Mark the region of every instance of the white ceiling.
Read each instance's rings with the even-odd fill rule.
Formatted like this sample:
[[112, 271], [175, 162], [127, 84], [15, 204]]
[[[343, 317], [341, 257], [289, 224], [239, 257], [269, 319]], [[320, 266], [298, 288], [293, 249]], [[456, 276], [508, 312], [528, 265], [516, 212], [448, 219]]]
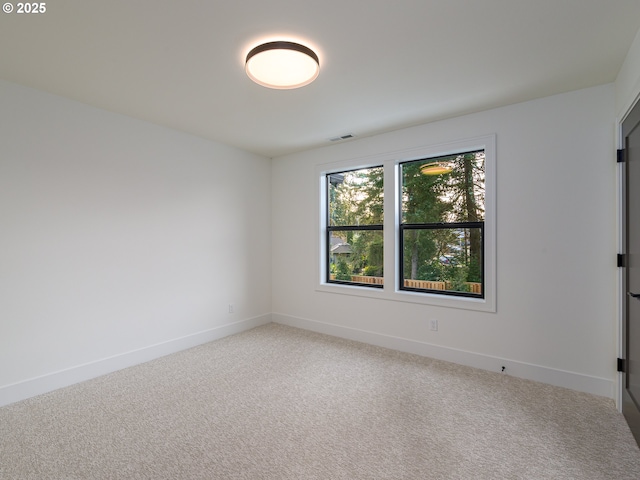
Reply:
[[[426, 122], [614, 81], [640, 25], [640, 0], [135, 0], [48, 0], [45, 14], [0, 14], [0, 78], [39, 89], [271, 157], [330, 144], [327, 139], [349, 133], [361, 137]], [[244, 73], [244, 56], [261, 40], [297, 40], [317, 50], [322, 70], [314, 84], [295, 90], [271, 90], [252, 83]]]

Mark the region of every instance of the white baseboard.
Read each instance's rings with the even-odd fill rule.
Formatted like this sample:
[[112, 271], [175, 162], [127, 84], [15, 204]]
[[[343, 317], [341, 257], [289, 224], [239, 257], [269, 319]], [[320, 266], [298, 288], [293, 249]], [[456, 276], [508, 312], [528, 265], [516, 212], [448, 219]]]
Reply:
[[250, 329], [273, 322], [352, 340], [491, 371], [499, 372], [502, 366], [506, 367], [505, 373], [517, 377], [567, 388], [613, 399], [615, 398], [615, 380], [596, 377], [470, 352], [343, 326], [281, 314], [273, 313], [217, 327], [212, 329], [136, 350], [12, 384], [0, 387], [0, 406], [6, 405], [132, 366]]
[[273, 322], [374, 345], [454, 363], [490, 371], [499, 372], [505, 367], [505, 373], [512, 376], [544, 383], [614, 399], [614, 393], [615, 383], [614, 379], [606, 379], [522, 362], [465, 351], [387, 335], [313, 320], [299, 318], [283, 314], [271, 313]]
[[6, 405], [64, 387], [146, 362], [234, 334], [242, 332], [271, 322], [271, 314], [261, 316], [236, 322], [143, 348], [66, 369], [16, 383], [0, 387], [0, 406]]

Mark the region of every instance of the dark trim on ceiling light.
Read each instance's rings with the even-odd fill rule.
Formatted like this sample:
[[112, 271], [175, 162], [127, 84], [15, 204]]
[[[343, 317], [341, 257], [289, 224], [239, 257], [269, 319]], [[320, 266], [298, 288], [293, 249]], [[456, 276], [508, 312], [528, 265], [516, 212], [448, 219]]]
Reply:
[[254, 56], [259, 53], [270, 50], [280, 49], [297, 51], [305, 54], [312, 58], [319, 65], [319, 59], [315, 52], [306, 46], [294, 42], [282, 41], [275, 41], [262, 44], [255, 47], [247, 54], [245, 63], [249, 61]]

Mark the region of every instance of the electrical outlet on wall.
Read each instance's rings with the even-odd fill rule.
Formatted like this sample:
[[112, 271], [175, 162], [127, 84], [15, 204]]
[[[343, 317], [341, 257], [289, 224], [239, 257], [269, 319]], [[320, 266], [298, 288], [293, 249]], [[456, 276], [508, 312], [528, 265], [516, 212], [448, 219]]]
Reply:
[[228, 307], [228, 311], [230, 314], [234, 313], [234, 306], [233, 304], [229, 304]]
[[433, 331], [437, 331], [438, 329], [438, 320], [436, 319], [431, 319], [430, 322], [430, 330]]

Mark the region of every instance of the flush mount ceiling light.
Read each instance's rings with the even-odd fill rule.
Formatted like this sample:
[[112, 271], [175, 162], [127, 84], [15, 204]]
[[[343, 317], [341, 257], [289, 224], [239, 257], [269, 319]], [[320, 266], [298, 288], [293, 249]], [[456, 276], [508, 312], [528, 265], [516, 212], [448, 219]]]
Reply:
[[314, 51], [307, 47], [294, 42], [282, 41], [275, 41], [259, 45], [251, 50], [246, 56], [245, 69], [248, 76], [255, 82], [265, 87], [277, 89], [293, 89], [307, 85], [317, 78], [319, 71], [319, 62], [318, 57]]
[[448, 164], [439, 162], [432, 163], [426, 164], [420, 167], [420, 172], [425, 175], [439, 175], [452, 172], [452, 168]]

